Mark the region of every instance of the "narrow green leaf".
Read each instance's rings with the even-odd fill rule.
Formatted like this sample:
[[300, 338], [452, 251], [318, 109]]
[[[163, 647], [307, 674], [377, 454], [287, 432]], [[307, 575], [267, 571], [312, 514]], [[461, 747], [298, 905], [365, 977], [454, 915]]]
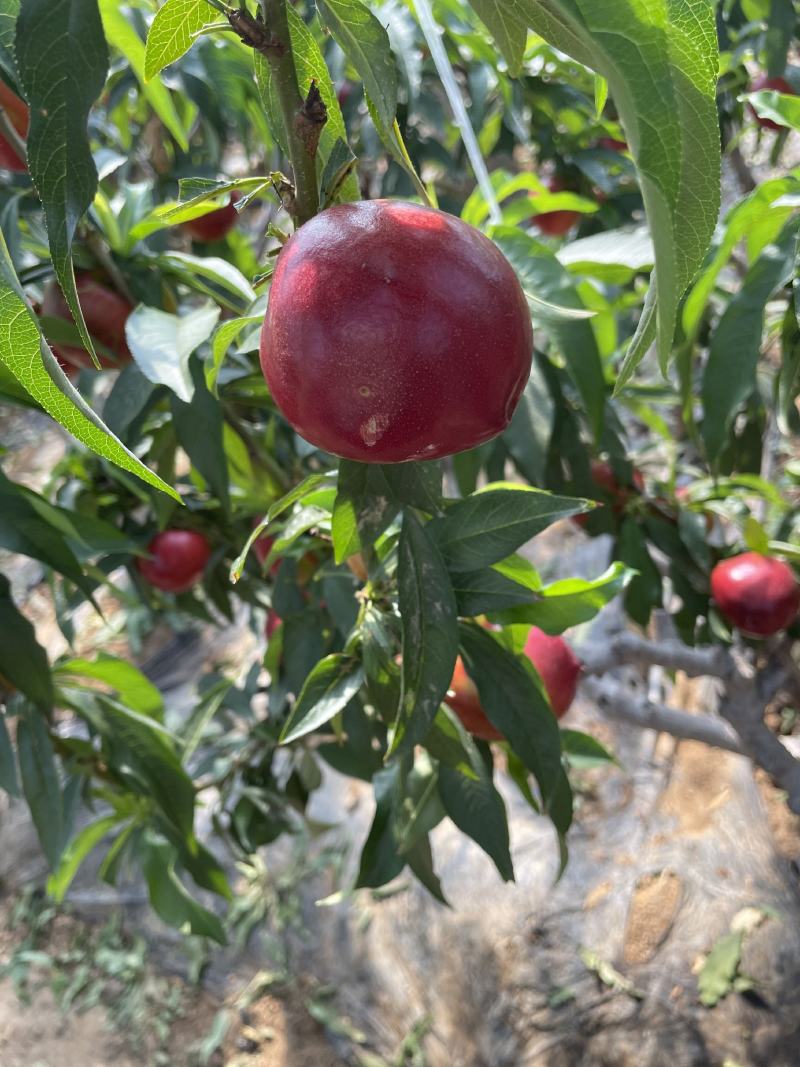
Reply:
[[444, 895], [440, 880], [434, 869], [432, 852], [429, 837], [425, 835], [414, 842], [413, 846], [405, 853], [408, 865], [418, 879], [437, 901], [448, 907], [450, 906]]
[[20, 81], [30, 109], [30, 124], [27, 139], [28, 168], [43, 204], [51, 255], [56, 274], [88, 352], [95, 354], [78, 301], [71, 259], [71, 248], [76, 226], [91, 204], [97, 187], [97, 173], [90, 147], [87, 125], [89, 110], [104, 87], [108, 66], [108, 52], [96, 0], [25, 0], [17, 19], [15, 53]]
[[504, 881], [514, 881], [514, 873], [509, 848], [509, 835], [506, 809], [502, 798], [494, 786], [482, 760], [478, 757], [483, 770], [478, 778], [468, 777], [444, 765], [440, 765], [438, 785], [439, 793], [448, 816], [459, 829], [473, 839], [493, 861]]
[[317, 729], [328, 722], [349, 703], [359, 690], [364, 680], [363, 666], [343, 654], [331, 654], [319, 662], [309, 675], [281, 734], [281, 743], [289, 743]]
[[75, 676], [104, 682], [116, 693], [121, 701], [129, 707], [145, 716], [159, 720], [163, 717], [164, 705], [161, 693], [144, 674], [129, 662], [101, 651], [93, 661], [82, 658], [74, 658], [59, 664], [54, 671], [56, 678]]
[[776, 243], [767, 247], [748, 273], [738, 293], [731, 299], [713, 335], [703, 379], [702, 392], [704, 418], [702, 432], [709, 461], [715, 465], [726, 442], [730, 426], [736, 413], [755, 387], [757, 365], [760, 354], [765, 307], [772, 294], [791, 279], [795, 265], [800, 219], [794, 218], [787, 223]]
[[360, 76], [366, 91], [385, 126], [390, 129], [395, 119], [397, 100], [397, 70], [388, 35], [383, 25], [360, 0], [316, 0], [317, 9], [335, 40]]
[[220, 401], [207, 389], [203, 366], [199, 358], [190, 359], [189, 372], [193, 388], [193, 397], [190, 403], [185, 403], [176, 396], [170, 397], [173, 420], [179, 443], [191, 460], [192, 464], [208, 483], [213, 493], [225, 512], [230, 510], [229, 473], [223, 435], [225, 423]]
[[157, 915], [166, 923], [180, 930], [186, 930], [196, 935], [209, 937], [221, 944], [225, 944], [226, 938], [222, 924], [219, 919], [190, 896], [179, 880], [175, 871], [176, 853], [168, 843], [160, 841], [151, 834], [145, 840], [142, 863], [151, 904]]
[[25, 714], [19, 717], [17, 728], [17, 747], [23, 791], [31, 813], [43, 851], [52, 870], [56, 869], [60, 859], [64, 841], [64, 819], [63, 800], [51, 741], [42, 714], [33, 709], [27, 709]]
[[[145, 70], [145, 46], [117, 0], [99, 0], [103, 28], [108, 41], [124, 55], [142, 88], [143, 93], [164, 125], [168, 129], [184, 152], [189, 151], [187, 128], [179, 115], [169, 90], [160, 82], [147, 81]], [[190, 113], [196, 107], [188, 100]], [[67, 6], [76, 1], [67, 0]], [[91, 0], [95, 6], [98, 0]]]
[[643, 318], [632, 346], [638, 360], [645, 354], [651, 332], [656, 336], [662, 369], [666, 367], [671, 351], [679, 301], [701, 264], [717, 222], [720, 193], [720, 145], [715, 89], [719, 67], [715, 19], [716, 5], [709, 0], [525, 0], [497, 0], [497, 8], [528, 24], [554, 45], [606, 78], [637, 166], [656, 253], [655, 285], [658, 299], [654, 315]]
[[144, 79], [148, 82], [163, 69], [185, 54], [194, 42], [194, 37], [205, 25], [219, 20], [219, 15], [207, 0], [166, 0], [152, 21], [147, 38], [144, 60]]
[[398, 581], [403, 640], [402, 693], [392, 748], [406, 751], [424, 738], [434, 720], [451, 681], [458, 650], [457, 605], [448, 573], [439, 551], [427, 532], [410, 511], [405, 511], [399, 547]]
[[216, 392], [216, 382], [224, 359], [232, 343], [247, 326], [253, 326], [263, 321], [264, 314], [243, 316], [228, 320], [218, 326], [214, 334], [212, 344], [212, 358], [206, 369], [206, 384], [211, 391]]
[[[11, 596], [10, 584], [5, 576], [0, 573], [0, 655], [0, 674], [42, 710], [46, 711], [52, 708], [54, 696], [49, 664], [46, 650], [37, 642], [33, 626], [18, 610]], [[5, 749], [6, 736], [0, 746], [1, 751]], [[9, 791], [8, 785], [1, 783]], [[7, 774], [5, 780], [10, 780]]]
[[394, 764], [377, 773], [373, 780], [376, 808], [372, 824], [361, 854], [359, 870], [354, 888], [377, 888], [393, 880], [405, 868], [406, 858], [399, 854], [396, 839], [392, 829], [394, 801], [398, 778], [398, 766]]
[[561, 730], [561, 741], [563, 751], [572, 766], [581, 769], [587, 769], [600, 766], [606, 766], [610, 763], [617, 763], [615, 757], [598, 741], [591, 735], [576, 730]]
[[549, 634], [561, 634], [564, 630], [588, 621], [596, 616], [598, 612], [620, 594], [635, 577], [635, 572], [617, 561], [602, 575], [594, 580], [576, 579], [567, 579], [556, 582], [542, 588], [531, 602], [524, 606], [514, 606], [494, 612], [498, 620], [506, 624], [523, 623], [535, 625]]
[[504, 612], [519, 607], [528, 607], [533, 605], [534, 597], [530, 590], [490, 568], [485, 568], [478, 571], [453, 573], [452, 582], [457, 602], [459, 616], [474, 617], [482, 614]]
[[83, 828], [72, 840], [64, 851], [58, 866], [53, 872], [47, 882], [47, 891], [58, 903], [62, 901], [80, 866], [87, 856], [102, 840], [105, 836], [119, 824], [120, 818], [116, 813], [97, 820]]
[[434, 519], [429, 526], [430, 534], [453, 571], [481, 569], [503, 559], [555, 521], [588, 510], [587, 504], [583, 500], [562, 497], [529, 487], [499, 488], [490, 486], [451, 506], [442, 518]]
[[513, 77], [518, 77], [521, 72], [523, 58], [527, 40], [527, 22], [514, 5], [498, 3], [493, 0], [470, 0], [470, 6], [474, 9], [491, 33], [508, 66], [509, 74]]
[[0, 233], [0, 361], [43, 409], [79, 441], [98, 454], [179, 500], [177, 493], [148, 468], [113, 435], [68, 380], [44, 342], [13, 268], [4, 239]]
[[510, 652], [482, 628], [469, 624], [461, 624], [459, 628], [462, 652], [469, 675], [477, 685], [482, 706], [489, 720], [506, 737], [514, 751], [536, 778], [546, 805], [550, 802], [561, 774], [561, 746], [557, 721], [543, 692], [523, 658]]

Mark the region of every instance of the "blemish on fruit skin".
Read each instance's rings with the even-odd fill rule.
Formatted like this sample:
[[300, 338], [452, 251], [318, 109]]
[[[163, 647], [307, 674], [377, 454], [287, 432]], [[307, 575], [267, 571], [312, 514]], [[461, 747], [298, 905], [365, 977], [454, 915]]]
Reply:
[[358, 388], [358, 392], [361, 397], [366, 398], [371, 397], [371, 391], [368, 385], [363, 385]]
[[384, 433], [388, 427], [388, 417], [384, 414], [378, 414], [369, 417], [360, 425], [359, 432], [361, 437], [365, 445], [369, 447], [374, 446]]

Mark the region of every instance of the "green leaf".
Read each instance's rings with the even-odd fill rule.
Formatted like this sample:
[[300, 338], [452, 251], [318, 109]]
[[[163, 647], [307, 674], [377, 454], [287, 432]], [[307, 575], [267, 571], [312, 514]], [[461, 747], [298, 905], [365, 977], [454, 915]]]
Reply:
[[119, 815], [115, 813], [95, 821], [84, 827], [68, 845], [64, 851], [58, 866], [53, 872], [47, 882], [47, 891], [58, 903], [62, 901], [80, 866], [87, 856], [120, 821]]
[[785, 128], [796, 130], [800, 129], [800, 103], [794, 95], [767, 90], [763, 90], [758, 92], [747, 94], [745, 98], [750, 105], [754, 108], [758, 116], [772, 121]]
[[176, 853], [168, 843], [161, 841], [149, 834], [144, 841], [142, 864], [151, 904], [157, 915], [166, 923], [180, 930], [186, 930], [196, 935], [209, 937], [221, 944], [226, 942], [223, 926], [217, 917], [194, 900], [180, 882], [175, 871]]
[[132, 663], [100, 651], [94, 660], [74, 658], [60, 664], [53, 670], [56, 678], [75, 676], [104, 682], [116, 693], [121, 702], [145, 716], [159, 720], [163, 717], [164, 708], [163, 699], [159, 690]]
[[194, 42], [194, 36], [208, 24], [219, 20], [219, 16], [207, 0], [166, 0], [156, 14], [148, 32], [144, 61], [144, 77], [146, 82], [154, 77], [163, 69], [185, 54]]
[[336, 562], [340, 563], [362, 549], [362, 546], [371, 546], [375, 540], [391, 523], [398, 513], [400, 507], [380, 465], [366, 464], [344, 459], [339, 462], [337, 492], [332, 519], [332, 531]]
[[459, 628], [462, 652], [468, 673], [478, 687], [482, 707], [490, 721], [506, 738], [514, 751], [536, 778], [546, 805], [550, 802], [561, 774], [561, 745], [557, 721], [542, 690], [534, 677], [533, 668], [520, 656], [514, 655], [482, 628], [469, 624], [461, 624]]
[[222, 705], [233, 684], [232, 680], [225, 678], [221, 678], [202, 694], [197, 705], [189, 717], [181, 733], [181, 739], [183, 743], [182, 757], [184, 764], [188, 762], [201, 743], [206, 729]]
[[[125, 56], [142, 89], [144, 95], [164, 125], [170, 132], [185, 153], [189, 148], [187, 128], [193, 117], [190, 113], [185, 126], [178, 113], [170, 93], [161, 82], [147, 81], [145, 70], [145, 46], [131, 22], [122, 9], [118, 0], [99, 0], [103, 28], [108, 41]], [[196, 112], [195, 106], [188, 101], [190, 112]], [[91, 0], [92, 4], [96, 4], [97, 0]], [[75, 0], [68, 1], [75, 4]]]
[[0, 713], [0, 788], [13, 797], [19, 797], [19, 786], [17, 778], [16, 763], [14, 752], [8, 732], [5, 715]]
[[43, 716], [35, 710], [29, 708], [19, 718], [17, 728], [17, 748], [23, 792], [31, 813], [43, 851], [51, 869], [55, 870], [59, 862], [64, 842], [64, 817], [63, 800], [51, 742]]
[[429, 523], [429, 532], [452, 571], [476, 570], [500, 561], [557, 520], [588, 510], [588, 505], [582, 500], [562, 497], [529, 487], [499, 488], [490, 485], [449, 508], [444, 516]]
[[445, 765], [440, 765], [438, 783], [439, 794], [447, 814], [455, 825], [477, 843], [493, 861], [504, 881], [514, 881], [514, 873], [509, 848], [509, 835], [506, 809], [502, 798], [492, 783], [491, 777], [478, 752], [473, 767], [479, 777], [468, 777]]
[[392, 750], [406, 751], [424, 738], [433, 722], [450, 684], [458, 651], [457, 610], [454, 592], [443, 560], [426, 527], [422, 526], [410, 511], [405, 511], [399, 546], [398, 580], [400, 613], [402, 622], [402, 693]]
[[444, 905], [449, 906], [442, 889], [441, 883], [434, 869], [432, 852], [429, 837], [426, 835], [416, 840], [413, 845], [405, 854], [409, 866], [418, 879], [437, 901]]
[[635, 572], [616, 561], [603, 575], [593, 580], [575, 578], [558, 581], [542, 588], [538, 593], [533, 602], [521, 607], [513, 607], [499, 612], [497, 620], [507, 624], [520, 623], [535, 625], [549, 634], [561, 634], [564, 630], [588, 621], [596, 616], [598, 612], [620, 594], [635, 577]]
[[518, 77], [522, 69], [522, 63], [527, 40], [527, 22], [514, 5], [499, 3], [494, 0], [470, 0], [470, 4], [489, 30], [505, 60], [511, 77]]
[[636, 572], [636, 576], [627, 585], [624, 602], [626, 611], [635, 622], [642, 626], [647, 625], [652, 610], [661, 606], [663, 598], [662, 580], [661, 575], [649, 552], [641, 525], [634, 519], [630, 517], [624, 520], [614, 552], [622, 562]]
[[706, 958], [698, 976], [699, 1000], [705, 1007], [712, 1007], [734, 990], [734, 985], [741, 959], [744, 935], [741, 930], [726, 935], [717, 941]]
[[9, 76], [16, 76], [16, 67], [14, 55], [14, 47], [16, 24], [21, 0], [0, 0], [0, 64]]
[[193, 397], [190, 403], [185, 403], [176, 396], [170, 398], [174, 425], [179, 443], [191, 460], [192, 464], [208, 483], [214, 495], [227, 513], [230, 507], [228, 464], [224, 446], [223, 433], [225, 424], [221, 405], [206, 386], [203, 364], [196, 358], [190, 361], [189, 371], [193, 387]]
[[733, 296], [719, 322], [712, 338], [702, 386], [703, 414], [702, 432], [709, 461], [715, 466], [727, 440], [728, 432], [736, 413], [755, 387], [757, 366], [760, 353], [765, 307], [772, 294], [791, 279], [795, 265], [800, 218], [793, 218], [784, 228], [777, 242], [767, 247], [749, 271], [738, 293]]
[[[42, 710], [46, 711], [52, 708], [54, 696], [49, 664], [46, 650], [37, 642], [33, 626], [18, 610], [12, 599], [10, 585], [6, 577], [0, 572], [0, 633], [2, 637], [0, 644], [0, 674]], [[0, 745], [0, 750], [4, 750], [4, 745]]]
[[517, 0], [498, 0], [496, 8], [526, 22], [549, 42], [606, 78], [636, 164], [656, 252], [657, 307], [654, 314], [640, 322], [638, 334], [617, 385], [619, 390], [627, 381], [651, 340], [656, 339], [662, 368], [666, 368], [671, 352], [679, 301], [701, 264], [717, 221], [720, 196], [720, 145], [715, 89], [719, 66], [714, 4], [709, 0]]
[[764, 41], [767, 63], [767, 73], [769, 77], [783, 76], [786, 68], [788, 52], [793, 40], [797, 23], [797, 16], [793, 0], [771, 0], [769, 13], [767, 30]]
[[17, 19], [15, 53], [20, 81], [30, 109], [30, 124], [27, 137], [27, 158], [30, 174], [42, 201], [51, 255], [56, 274], [88, 352], [95, 354], [78, 301], [71, 260], [71, 249], [76, 226], [91, 204], [97, 187], [97, 173], [90, 147], [87, 125], [89, 110], [104, 87], [108, 65], [108, 53], [96, 0], [25, 0]]
[[372, 824], [361, 854], [359, 870], [354, 888], [377, 888], [394, 879], [405, 868], [406, 858], [399, 854], [393, 828], [394, 795], [397, 788], [398, 766], [394, 765], [386, 768], [376, 774], [373, 780], [376, 808]]
[[530, 590], [490, 568], [486, 568], [478, 571], [466, 572], [456, 572], [452, 577], [452, 583], [457, 602], [459, 616], [474, 617], [482, 614], [504, 612], [523, 606], [528, 607], [533, 604], [533, 595]]
[[351, 658], [339, 653], [327, 656], [316, 665], [307, 678], [294, 707], [281, 733], [281, 743], [289, 743], [319, 728], [341, 711], [357, 693], [364, 681], [363, 667]]
[[154, 720], [122, 706], [110, 698], [99, 695], [90, 709], [83, 701], [78, 709], [112, 747], [123, 746], [125, 750], [125, 759], [142, 783], [141, 794], [152, 797], [167, 819], [185, 836], [192, 834], [195, 796], [193, 783], [182, 767], [177, 755], [174, 737]]
[[[565, 359], [569, 373], [584, 403], [593, 434], [598, 440], [602, 430], [606, 388], [601, 359], [592, 327], [589, 322], [550, 316], [539, 316], [535, 307], [532, 312], [535, 325], [541, 325]], [[492, 237], [516, 271], [524, 289], [541, 299], [561, 307], [585, 310], [583, 303], [575, 287], [575, 281], [567, 270], [544, 244], [516, 228], [498, 227], [492, 229]]]
[[102, 457], [135, 474], [144, 481], [179, 500], [177, 493], [148, 468], [113, 435], [72, 385], [41, 338], [38, 327], [14, 271], [4, 239], [0, 233], [0, 362], [41, 406], [50, 415], [80, 442]]
[[206, 370], [206, 383], [209, 390], [216, 391], [216, 383], [222, 363], [231, 344], [245, 328], [263, 322], [264, 314], [242, 316], [228, 320], [218, 326], [214, 334], [212, 344], [212, 356], [211, 361]]
[[[291, 40], [301, 96], [306, 97], [313, 79], [317, 85], [327, 110], [328, 120], [323, 128], [318, 151], [318, 167], [322, 170], [337, 141], [341, 140], [347, 143], [347, 132], [334, 86], [326, 62], [313, 34], [292, 5], [288, 5], [287, 10]], [[280, 106], [271, 68], [265, 57], [254, 51], [253, 55], [257, 82], [272, 136], [287, 156], [288, 149]], [[346, 200], [359, 200], [360, 196], [357, 179], [351, 174], [342, 185], [339, 196]]]
[[141, 305], [132, 312], [126, 323], [126, 339], [139, 369], [152, 383], [166, 385], [182, 401], [189, 405], [194, 397], [194, 383], [189, 367], [189, 359], [194, 350], [210, 337], [219, 319], [220, 309], [209, 302], [182, 315], [176, 315], [154, 308]]
[[562, 749], [571, 766], [580, 769], [587, 769], [602, 766], [617, 762], [614, 756], [598, 741], [591, 735], [578, 731], [561, 729], [561, 736]]
[[256, 293], [242, 273], [234, 265], [219, 257], [209, 256], [202, 257], [177, 251], [169, 251], [158, 255], [156, 262], [157, 266], [194, 290], [208, 296], [230, 308], [238, 314], [250, 307], [256, 298]]
[[629, 283], [635, 275], [652, 268], [654, 260], [653, 242], [648, 230], [642, 227], [606, 231], [573, 241], [559, 250], [557, 257], [560, 263], [568, 269], [571, 274], [584, 275], [615, 285], [623, 285]]
[[547, 459], [555, 418], [555, 406], [544, 375], [538, 362], [534, 359], [530, 377], [508, 428], [504, 431], [502, 438], [517, 468], [532, 485], [540, 485], [545, 480]]
[[397, 70], [388, 35], [383, 25], [360, 0], [316, 0], [316, 6], [329, 31], [361, 78], [366, 92], [385, 126], [391, 128], [395, 119], [397, 103]]
[[[486, 766], [477, 749], [475, 741], [465, 730], [455, 715], [444, 704], [438, 711], [434, 722], [424, 740], [424, 746], [427, 752], [440, 763], [468, 778], [479, 779], [486, 770]], [[476, 765], [475, 756], [480, 760], [480, 766]]]

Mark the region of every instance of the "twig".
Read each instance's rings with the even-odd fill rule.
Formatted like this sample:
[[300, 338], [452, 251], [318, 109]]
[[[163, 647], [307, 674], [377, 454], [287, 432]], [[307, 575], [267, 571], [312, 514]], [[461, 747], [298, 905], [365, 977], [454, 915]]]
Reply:
[[317, 214], [319, 203], [316, 166], [316, 153], [322, 128], [327, 120], [327, 111], [315, 83], [311, 84], [306, 99], [301, 94], [291, 44], [286, 0], [261, 0], [262, 10], [255, 18], [245, 10], [229, 11], [228, 16], [231, 25], [243, 42], [263, 55], [270, 65], [285, 127], [289, 154], [293, 170], [295, 193], [292, 213], [299, 226]]
[[674, 639], [652, 642], [631, 633], [622, 633], [612, 639], [608, 645], [596, 654], [584, 657], [584, 670], [587, 675], [601, 675], [617, 667], [629, 664], [648, 665], [658, 665], [670, 670], [680, 670], [690, 677], [708, 676], [726, 679], [734, 672], [735, 667], [728, 653], [722, 647], [694, 648]]
[[598, 705], [607, 717], [628, 722], [643, 728], [652, 729], [681, 739], [697, 741], [738, 754], [745, 754], [745, 749], [733, 729], [725, 723], [708, 715], [695, 715], [655, 703], [640, 695], [633, 695], [612, 679], [599, 679], [588, 678], [583, 683], [583, 689]]

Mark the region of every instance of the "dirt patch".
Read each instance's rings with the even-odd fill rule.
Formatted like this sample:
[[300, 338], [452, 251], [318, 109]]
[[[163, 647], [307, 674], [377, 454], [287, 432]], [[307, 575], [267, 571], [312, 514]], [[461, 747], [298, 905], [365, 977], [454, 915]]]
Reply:
[[666, 870], [657, 874], [641, 877], [635, 886], [628, 914], [623, 949], [623, 959], [626, 964], [645, 963], [652, 959], [667, 937], [672, 927], [681, 900], [682, 882], [674, 872]]

